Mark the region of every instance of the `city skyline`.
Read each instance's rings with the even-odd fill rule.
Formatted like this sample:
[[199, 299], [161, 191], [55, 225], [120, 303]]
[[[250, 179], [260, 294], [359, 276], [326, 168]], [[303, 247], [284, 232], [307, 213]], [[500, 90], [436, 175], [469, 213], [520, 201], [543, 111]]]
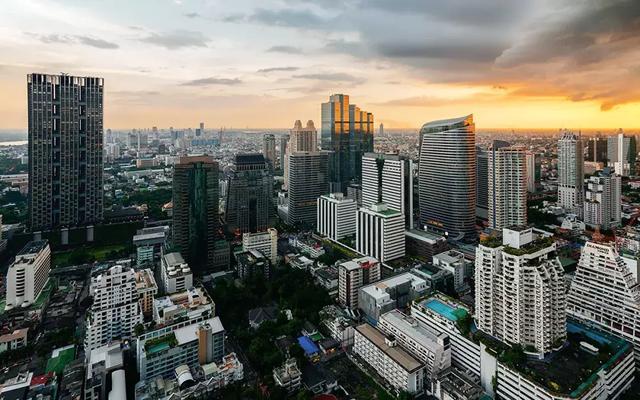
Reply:
[[[419, 128], [424, 122], [472, 112], [481, 128], [506, 128], [638, 129], [634, 116], [638, 114], [640, 93], [633, 89], [640, 80], [633, 62], [639, 51], [636, 19], [640, 6], [632, 1], [561, 2], [529, 1], [512, 4], [489, 0], [468, 5], [458, 1], [443, 6], [433, 2], [405, 2], [391, 10], [385, 2], [349, 0], [321, 3], [288, 1], [261, 3], [246, 0], [216, 8], [216, 2], [182, 1], [120, 3], [109, 6], [71, 1], [5, 1], [0, 19], [0, 48], [5, 56], [2, 66], [0, 106], [3, 110], [0, 129], [22, 129], [26, 127], [24, 79], [29, 72], [56, 73], [63, 71], [75, 76], [100, 76], [105, 78], [105, 127], [116, 129], [151, 126], [195, 126], [202, 121], [207, 126], [287, 128], [295, 117], [320, 121], [319, 103], [333, 93], [348, 93], [389, 129]], [[399, 24], [407, 29], [389, 30]]]

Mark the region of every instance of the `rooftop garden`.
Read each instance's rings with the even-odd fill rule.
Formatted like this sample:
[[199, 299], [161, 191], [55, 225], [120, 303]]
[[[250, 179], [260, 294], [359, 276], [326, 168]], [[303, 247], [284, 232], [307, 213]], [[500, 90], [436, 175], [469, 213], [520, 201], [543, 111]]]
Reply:
[[154, 353], [168, 348], [172, 348], [178, 345], [178, 342], [176, 338], [174, 333], [164, 336], [147, 340], [144, 345], [145, 351], [148, 353]]
[[500, 237], [492, 236], [486, 236], [480, 240], [480, 242], [483, 246], [492, 248], [496, 248], [502, 245], [502, 240]]
[[519, 248], [514, 248], [510, 246], [504, 246], [504, 252], [511, 255], [517, 256], [521, 256], [527, 254], [532, 254], [539, 251], [544, 249], [552, 245], [554, 241], [553, 237], [546, 237], [542, 238], [539, 238], [526, 245]]

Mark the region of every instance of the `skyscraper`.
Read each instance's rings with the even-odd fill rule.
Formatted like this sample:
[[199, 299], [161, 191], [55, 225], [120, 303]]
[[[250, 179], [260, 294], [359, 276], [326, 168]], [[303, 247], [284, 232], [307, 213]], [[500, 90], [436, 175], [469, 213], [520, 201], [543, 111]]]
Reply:
[[321, 234], [335, 241], [337, 241], [346, 237], [355, 235], [356, 231], [356, 224], [357, 204], [354, 199], [347, 198], [341, 193], [334, 193], [321, 196], [317, 199], [317, 231]]
[[275, 168], [276, 162], [276, 147], [275, 136], [272, 134], [265, 134], [263, 137], [263, 153], [264, 157], [270, 164], [272, 168]]
[[582, 140], [578, 135], [568, 131], [564, 131], [558, 143], [558, 202], [561, 207], [570, 212], [582, 217], [583, 195], [583, 169], [584, 169]]
[[587, 145], [587, 149], [585, 161], [594, 162], [602, 162], [606, 165], [608, 158], [608, 139], [599, 136], [588, 138]]
[[288, 135], [282, 135], [280, 138], [279, 150], [278, 157], [278, 164], [279, 162], [278, 168], [283, 171], [285, 170], [286, 157], [288, 146], [290, 136]]
[[633, 343], [635, 348], [636, 367], [640, 362], [640, 287], [629, 266], [620, 255], [612, 244], [588, 242], [582, 249], [579, 262], [568, 294], [567, 311], [568, 315], [577, 319], [597, 326], [615, 335], [620, 336]]
[[271, 227], [274, 208], [272, 200], [273, 182], [272, 171], [263, 155], [255, 153], [256, 154], [240, 154], [236, 155], [233, 168], [229, 173], [227, 194], [225, 209], [225, 219], [228, 231], [232, 233], [259, 232], [264, 231]]
[[625, 136], [621, 129], [617, 134], [608, 138], [607, 148], [608, 152], [608, 165], [613, 168], [618, 175], [624, 176], [635, 175], [635, 165], [637, 152], [635, 136]]
[[413, 229], [413, 182], [412, 177], [413, 161], [394, 154], [365, 153], [362, 159], [362, 206], [367, 208], [376, 203], [384, 202], [388, 208], [401, 212], [405, 218], [405, 224], [409, 229]]
[[216, 235], [219, 227], [218, 212], [219, 205], [218, 184], [218, 165], [211, 157], [205, 156], [181, 157], [179, 164], [175, 164], [173, 182], [173, 240], [178, 250], [196, 274], [203, 274], [213, 271], [215, 267], [214, 259]]
[[60, 75], [31, 74], [27, 76], [29, 183], [28, 205], [29, 209], [29, 226], [32, 231], [47, 230], [62, 227], [88, 225], [101, 221], [103, 214], [103, 105], [104, 83], [103, 78], [91, 77], [77, 77], [64, 74]]
[[586, 186], [584, 206], [584, 223], [592, 227], [599, 227], [603, 229], [609, 229], [620, 225], [621, 221], [621, 177], [612, 172], [608, 167], [589, 178], [586, 182]]
[[507, 227], [516, 225], [521, 226], [527, 224], [527, 185], [526, 152], [525, 147], [514, 146], [495, 149], [489, 153], [488, 172], [489, 201], [488, 218], [490, 228], [500, 230]]
[[564, 271], [555, 253], [556, 245], [551, 239], [539, 237], [529, 228], [503, 229], [502, 245], [490, 241], [479, 245], [476, 250], [475, 267], [476, 301], [476, 318], [479, 329], [507, 343], [534, 347], [538, 353], [547, 353], [557, 346], [558, 341], [566, 338], [566, 305]]
[[374, 118], [372, 113], [365, 112], [358, 107], [349, 103], [349, 95], [335, 94], [330, 96], [329, 102], [322, 103], [321, 149], [332, 152], [329, 171], [330, 175], [331, 190], [345, 192], [350, 181], [360, 182], [361, 178], [361, 161], [364, 153], [373, 151]]
[[317, 151], [318, 144], [317, 143], [317, 131], [312, 120], [307, 121], [306, 127], [303, 127], [300, 120], [296, 120], [293, 129], [290, 130], [289, 135], [289, 141], [285, 158], [284, 171], [284, 189], [288, 189], [288, 182], [289, 178], [288, 173], [288, 162], [286, 157], [290, 154], [297, 152], [313, 152]]
[[400, 211], [388, 208], [386, 204], [382, 203], [376, 203], [367, 208], [363, 207], [358, 210], [356, 226], [356, 250], [360, 253], [373, 257], [383, 262], [394, 260], [405, 256], [405, 242], [404, 217]]
[[472, 114], [464, 117], [431, 122], [423, 125], [420, 132], [419, 193], [420, 223], [428, 228], [444, 233], [457, 240], [476, 241], [475, 218], [476, 196], [476, 170], [475, 127]]
[[535, 193], [539, 179], [540, 157], [536, 154], [530, 151], [526, 151], [526, 165], [527, 187], [527, 191], [530, 193]]
[[326, 152], [319, 152], [297, 152], [289, 154], [289, 198], [288, 215], [287, 220], [290, 225], [294, 225], [300, 223], [307, 225], [315, 226], [317, 214], [317, 199], [321, 196], [328, 193], [329, 189], [328, 182], [328, 164], [329, 154]]

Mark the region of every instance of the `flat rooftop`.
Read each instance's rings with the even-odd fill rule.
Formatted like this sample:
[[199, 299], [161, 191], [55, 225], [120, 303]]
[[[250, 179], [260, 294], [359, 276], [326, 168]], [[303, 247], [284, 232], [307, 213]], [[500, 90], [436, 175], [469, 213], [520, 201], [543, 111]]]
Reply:
[[426, 241], [429, 243], [433, 244], [439, 241], [446, 241], [444, 236], [429, 232], [418, 229], [405, 230], [405, 236], [411, 237], [422, 241]]
[[397, 346], [389, 346], [385, 340], [386, 338], [384, 334], [367, 324], [363, 324], [356, 327], [355, 329], [362, 335], [408, 372], [413, 372], [423, 367], [423, 364], [403, 349]]
[[48, 244], [48, 240], [40, 240], [36, 241], [31, 241], [26, 244], [17, 254], [17, 256], [24, 255], [28, 255], [35, 254], [39, 252], [45, 248]]
[[448, 304], [436, 298], [429, 298], [421, 303], [421, 305], [454, 322], [458, 321], [461, 318], [468, 314], [467, 310], [461, 307], [455, 308]]
[[[432, 349], [443, 346], [438, 342], [440, 335], [430, 330], [423, 325], [418, 324], [416, 320], [410, 316], [404, 314], [397, 310], [392, 310], [380, 316], [380, 321], [385, 320], [412, 339], [417, 342]], [[442, 334], [443, 338], [447, 336], [446, 334]]]
[[215, 317], [206, 320], [199, 323], [195, 323], [173, 331], [178, 344], [180, 345], [188, 343], [198, 339], [198, 328], [202, 325], [209, 325], [212, 329], [212, 333], [215, 334], [224, 331], [224, 328], [219, 317]]
[[374, 298], [380, 298], [385, 296], [387, 288], [392, 288], [410, 282], [412, 287], [414, 287], [422, 284], [426, 287], [426, 281], [419, 277], [408, 272], [397, 275], [385, 280], [379, 281], [361, 288], [361, 290]]

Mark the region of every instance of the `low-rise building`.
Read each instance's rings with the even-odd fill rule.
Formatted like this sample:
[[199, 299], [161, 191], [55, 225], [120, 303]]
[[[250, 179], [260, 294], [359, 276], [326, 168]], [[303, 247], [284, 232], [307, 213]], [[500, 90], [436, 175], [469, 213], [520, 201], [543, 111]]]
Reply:
[[338, 268], [339, 274], [339, 300], [342, 305], [352, 309], [358, 309], [358, 291], [362, 286], [379, 281], [381, 276], [380, 262], [372, 257], [363, 257], [340, 264]]
[[418, 229], [411, 229], [409, 230], [405, 230], [406, 250], [406, 254], [413, 256], [417, 256], [425, 258], [425, 261], [432, 262], [433, 255], [443, 252], [448, 249], [447, 239], [444, 236]]
[[426, 281], [419, 276], [409, 273], [403, 273], [360, 288], [358, 292], [358, 306], [369, 320], [373, 322], [378, 321], [380, 315], [395, 309], [402, 309], [408, 306], [415, 299], [426, 295], [429, 289]]
[[185, 291], [162, 297], [155, 298], [153, 304], [153, 318], [156, 325], [161, 326], [173, 325], [177, 321], [189, 320], [192, 321], [197, 321], [212, 317], [215, 313], [215, 305], [202, 288], [198, 287], [193, 287]]
[[87, 354], [86, 373], [86, 378], [84, 386], [85, 395], [84, 400], [98, 400], [111, 399], [120, 397], [110, 395], [108, 381], [112, 381], [112, 391], [117, 394], [119, 389], [124, 389], [124, 377], [118, 371], [123, 371], [124, 365], [123, 348], [120, 341], [117, 341], [95, 348]]
[[193, 274], [187, 263], [179, 252], [171, 252], [163, 256], [160, 268], [160, 272], [163, 290], [166, 294], [170, 294], [178, 292], [182, 292], [193, 287]]
[[411, 394], [423, 393], [425, 369], [425, 365], [419, 360], [400, 347], [394, 337], [385, 336], [382, 332], [367, 324], [362, 324], [355, 328], [353, 352], [369, 366], [391, 386], [398, 392], [405, 391]]
[[237, 271], [238, 277], [242, 280], [258, 278], [269, 280], [271, 276], [271, 262], [264, 254], [256, 250], [250, 250], [248, 251], [236, 252], [235, 256], [237, 263]]
[[255, 250], [259, 251], [270, 260], [274, 266], [277, 262], [277, 253], [278, 231], [273, 228], [269, 228], [267, 231], [254, 233], [243, 233], [242, 240], [243, 251]]
[[454, 290], [459, 291], [463, 290], [465, 286], [465, 278], [470, 268], [471, 263], [466, 260], [464, 254], [455, 250], [449, 250], [433, 256], [433, 265], [449, 272], [453, 275]]
[[17, 329], [10, 333], [4, 334], [0, 336], [0, 353], [7, 351], [15, 350], [21, 348], [25, 347], [27, 345], [28, 327], [23, 329]]
[[274, 368], [273, 373], [273, 377], [276, 384], [277, 385], [286, 389], [287, 391], [292, 392], [300, 388], [301, 384], [301, 380], [302, 374], [298, 367], [297, 362], [295, 358], [288, 358], [282, 366]]
[[322, 244], [322, 243], [312, 238], [304, 236], [298, 236], [289, 240], [291, 245], [296, 248], [302, 253], [307, 255], [312, 258], [315, 259], [326, 253]]
[[51, 265], [51, 251], [48, 242], [44, 240], [28, 242], [16, 256], [15, 260], [9, 267], [7, 274], [7, 279], [6, 302], [5, 309], [11, 309], [17, 307], [26, 307], [34, 303], [46, 285]]
[[136, 271], [136, 288], [138, 293], [140, 306], [144, 315], [151, 315], [153, 310], [153, 301], [158, 292], [158, 287], [152, 273], [151, 269], [144, 269], [142, 270]]

